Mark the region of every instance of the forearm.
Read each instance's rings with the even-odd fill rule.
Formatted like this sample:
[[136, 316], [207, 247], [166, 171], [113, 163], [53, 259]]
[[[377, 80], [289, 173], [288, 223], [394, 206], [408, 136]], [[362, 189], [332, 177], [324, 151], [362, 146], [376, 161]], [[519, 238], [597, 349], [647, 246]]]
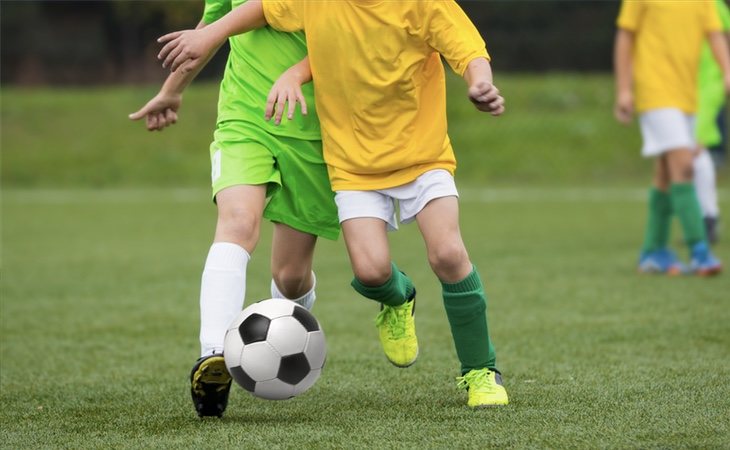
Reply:
[[708, 36], [708, 41], [714, 56], [723, 73], [727, 76], [730, 76], [730, 50], [726, 35], [722, 32], [710, 32]]
[[309, 61], [309, 57], [305, 56], [302, 60], [293, 66], [289, 69], [301, 84], [305, 84], [312, 81], [313, 77], [312, 76], [311, 67]]
[[223, 44], [229, 37], [244, 33], [267, 25], [264, 14], [262, 0], [248, 0], [243, 4], [233, 9], [223, 17], [207, 27], [211, 35], [219, 44]]
[[493, 81], [493, 77], [490, 63], [486, 58], [480, 57], [469, 62], [463, 75], [463, 77], [469, 86], [472, 86], [481, 81], [485, 81], [491, 84]]
[[619, 29], [616, 35], [614, 50], [614, 68], [616, 87], [616, 93], [630, 93], [632, 90], [632, 67], [633, 33], [627, 30]]

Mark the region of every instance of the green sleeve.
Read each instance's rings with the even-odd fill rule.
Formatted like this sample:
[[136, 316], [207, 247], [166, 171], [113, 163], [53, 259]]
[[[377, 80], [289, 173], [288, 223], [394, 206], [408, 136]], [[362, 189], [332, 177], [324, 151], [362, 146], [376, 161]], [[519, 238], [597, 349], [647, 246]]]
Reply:
[[207, 24], [211, 24], [222, 17], [229, 12], [232, 8], [231, 4], [231, 0], [205, 0], [205, 6], [202, 21]]
[[722, 29], [725, 31], [730, 31], [730, 10], [724, 0], [717, 0], [718, 11], [722, 25]]

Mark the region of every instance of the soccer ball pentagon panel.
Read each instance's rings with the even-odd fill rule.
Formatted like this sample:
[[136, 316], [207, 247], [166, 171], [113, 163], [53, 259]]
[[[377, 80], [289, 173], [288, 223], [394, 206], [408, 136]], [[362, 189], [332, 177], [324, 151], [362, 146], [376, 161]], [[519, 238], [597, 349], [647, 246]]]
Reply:
[[273, 400], [281, 400], [291, 398], [308, 390], [318, 379], [325, 361], [326, 347], [324, 334], [317, 320], [307, 309], [292, 301], [283, 299], [268, 299], [253, 304], [244, 309], [229, 327], [226, 333], [224, 345], [224, 357], [226, 365], [234, 381], [239, 385], [257, 397]]

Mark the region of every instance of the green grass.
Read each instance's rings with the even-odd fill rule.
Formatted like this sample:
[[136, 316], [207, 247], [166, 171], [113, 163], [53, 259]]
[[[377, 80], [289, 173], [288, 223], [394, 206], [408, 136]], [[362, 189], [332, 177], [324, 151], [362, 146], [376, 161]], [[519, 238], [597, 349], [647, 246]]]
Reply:
[[[195, 83], [188, 89], [178, 125], [161, 133], [147, 133], [142, 124], [129, 121], [126, 115], [145, 103], [156, 91], [157, 87], [102, 87], [91, 89], [35, 89], [3, 88], [2, 93], [2, 182], [4, 186], [43, 187], [185, 186], [198, 188], [208, 184], [209, 147], [216, 114], [217, 86], [212, 83]], [[609, 75], [542, 74], [534, 75], [498, 74], [496, 81], [507, 101], [507, 113], [498, 119], [477, 112], [465, 98], [465, 83], [454, 76], [449, 76], [449, 128], [459, 161], [458, 178], [463, 181], [507, 185], [530, 183], [573, 185], [578, 184], [618, 184], [648, 180], [649, 165], [638, 156], [640, 141], [638, 127], [622, 127], [612, 118], [613, 82]]]
[[[727, 275], [713, 279], [638, 277], [633, 270], [644, 219], [643, 192], [630, 189], [579, 190], [532, 188], [486, 190], [478, 185], [463, 186], [462, 232], [488, 289], [490, 326], [511, 400], [509, 407], [472, 411], [465, 406], [465, 395], [454, 388], [458, 367], [441, 302], [438, 285], [427, 266], [422, 241], [413, 225], [391, 236], [397, 263], [412, 276], [420, 292], [417, 321], [422, 354], [414, 367], [403, 370], [390, 366], [380, 351], [372, 321], [377, 305], [358, 297], [348, 284], [351, 276], [342, 242], [321, 241], [316, 260], [319, 285], [315, 312], [327, 334], [329, 355], [321, 380], [303, 396], [282, 403], [257, 400], [236, 387], [224, 420], [198, 420], [189, 401], [187, 374], [197, 354], [199, 276], [214, 226], [214, 208], [205, 189], [3, 190], [2, 287], [0, 323], [0, 447], [5, 448], [549, 448], [730, 448], [730, 316]], [[269, 227], [265, 227], [263, 239], [249, 268], [248, 302], [267, 297]], [[730, 248], [723, 242], [718, 255], [730, 262]]]

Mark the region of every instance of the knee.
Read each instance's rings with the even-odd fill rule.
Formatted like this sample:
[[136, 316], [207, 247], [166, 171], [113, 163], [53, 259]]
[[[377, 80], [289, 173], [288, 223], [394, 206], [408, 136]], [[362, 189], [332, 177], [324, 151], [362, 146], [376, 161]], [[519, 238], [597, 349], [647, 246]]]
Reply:
[[219, 211], [217, 227], [218, 231], [237, 241], [249, 242], [258, 240], [261, 218], [252, 213], [244, 208], [230, 208], [223, 211]]
[[391, 271], [391, 266], [389, 262], [386, 264], [380, 264], [373, 262], [359, 264], [353, 267], [355, 277], [365, 286], [380, 286], [388, 282], [392, 274]]
[[468, 255], [463, 245], [457, 242], [451, 243], [443, 243], [436, 248], [430, 251], [428, 256], [430, 265], [435, 274], [442, 280], [453, 279], [456, 274], [460, 274], [469, 263]]

